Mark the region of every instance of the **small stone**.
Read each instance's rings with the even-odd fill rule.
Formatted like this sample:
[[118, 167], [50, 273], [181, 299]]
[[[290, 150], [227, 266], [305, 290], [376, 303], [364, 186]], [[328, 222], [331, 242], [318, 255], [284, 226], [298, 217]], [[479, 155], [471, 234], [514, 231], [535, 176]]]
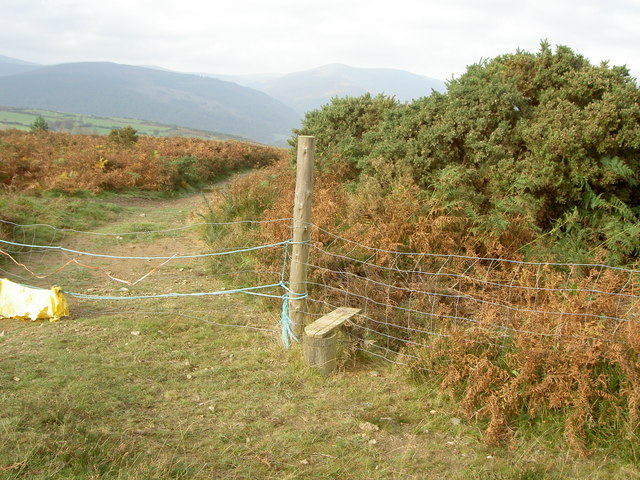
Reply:
[[304, 459], [300, 461], [300, 464], [304, 465], [308, 465], [309, 463], [310, 462], [306, 459]]
[[129, 289], [127, 287], [123, 287], [117, 290], [120, 292], [129, 292]]
[[360, 431], [361, 430], [365, 432], [370, 432], [379, 431], [379, 427], [376, 425], [372, 423], [368, 422], [363, 422], [359, 424]]
[[147, 215], [145, 213], [141, 213], [140, 216], [140, 217], [144, 217]]
[[491, 460], [495, 458], [494, 456], [490, 455], [489, 455], [485, 457], [487, 458], [485, 459]]
[[187, 374], [186, 376], [187, 380], [188, 378], [189, 380], [193, 378], [194, 377], [190, 374]]
[[214, 412], [215, 412], [216, 409], [215, 406], [209, 406], [208, 409], [209, 411]]
[[434, 415], [438, 412], [435, 410], [430, 410], [429, 414], [430, 412], [430, 414]]
[[14, 376], [13, 379], [13, 381], [18, 382], [20, 381], [20, 378], [16, 376]]
[[4, 330], [0, 332], [0, 337], [4, 337], [6, 334]]
[[372, 439], [367, 442], [371, 445], [373, 445], [377, 444], [377, 440], [376, 439]]
[[139, 331], [131, 331], [131, 335], [135, 336], [139, 336], [141, 332]]

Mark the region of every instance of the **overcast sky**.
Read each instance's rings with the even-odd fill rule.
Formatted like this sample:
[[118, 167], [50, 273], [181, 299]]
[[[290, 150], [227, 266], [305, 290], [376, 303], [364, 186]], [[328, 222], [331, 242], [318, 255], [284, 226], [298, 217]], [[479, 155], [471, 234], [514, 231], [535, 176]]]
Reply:
[[399, 68], [439, 79], [448, 79], [463, 73], [467, 65], [521, 48], [533, 52], [539, 49], [540, 40], [546, 38], [553, 45], [566, 45], [596, 63], [608, 59], [612, 65], [627, 65], [635, 77], [640, 76], [640, 0], [337, 0], [0, 0], [0, 54], [42, 64], [84, 61], [108, 61], [138, 65], [154, 65], [185, 72], [205, 72], [225, 74], [284, 73], [303, 70], [331, 63], [342, 63], [354, 66]]

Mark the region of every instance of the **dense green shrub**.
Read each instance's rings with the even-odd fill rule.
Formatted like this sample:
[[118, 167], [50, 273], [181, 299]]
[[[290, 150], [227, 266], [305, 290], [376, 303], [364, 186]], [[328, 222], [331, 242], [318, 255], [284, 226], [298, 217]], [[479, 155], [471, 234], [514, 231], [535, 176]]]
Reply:
[[[600, 260], [612, 263], [632, 263], [640, 253], [640, 91], [625, 67], [594, 66], [567, 47], [558, 46], [554, 52], [545, 41], [536, 54], [520, 51], [471, 65], [462, 76], [449, 82], [446, 94], [435, 93], [405, 105], [383, 96], [337, 99], [321, 109], [308, 113], [299, 133], [317, 135], [318, 163], [328, 165], [340, 160], [354, 166], [355, 194], [374, 179], [374, 184], [384, 189], [394, 177], [406, 176], [422, 190], [425, 209], [437, 204], [446, 216], [464, 218], [477, 241], [479, 253], [486, 253], [488, 246], [511, 255], [523, 249], [530, 255], [542, 255], [564, 260]], [[392, 195], [394, 188], [387, 188], [385, 194]]]
[[130, 126], [122, 128], [115, 128], [110, 131], [108, 137], [109, 141], [115, 144], [129, 146], [135, 144], [138, 140], [139, 136], [138, 135], [137, 130]]
[[372, 97], [369, 93], [357, 98], [334, 98], [330, 104], [321, 109], [308, 112], [305, 117], [301, 129], [294, 130], [294, 138], [288, 143], [296, 147], [297, 135], [314, 135], [316, 139], [316, 156], [318, 160], [318, 166], [321, 170], [329, 168], [336, 162], [349, 162], [355, 167], [362, 168], [361, 159], [367, 156], [369, 152], [364, 139], [365, 135], [377, 129], [384, 117], [385, 113], [398, 107], [398, 102], [391, 98], [380, 95]]
[[32, 124], [31, 123], [30, 130], [32, 132], [37, 132], [48, 131], [49, 127], [46, 121], [42, 115], [38, 115]]

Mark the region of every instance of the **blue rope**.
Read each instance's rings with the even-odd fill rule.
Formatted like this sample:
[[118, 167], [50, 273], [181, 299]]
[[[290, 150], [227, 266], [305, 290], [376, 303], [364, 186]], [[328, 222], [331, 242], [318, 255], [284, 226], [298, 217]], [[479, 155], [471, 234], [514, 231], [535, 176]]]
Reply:
[[[161, 257], [116, 256], [101, 254], [96, 254], [69, 249], [59, 246], [34, 245], [12, 242], [0, 239], [0, 243], [16, 246], [63, 251], [71, 253], [96, 257], [118, 259], [138, 260], [196, 258], [226, 255], [257, 250], [284, 245], [283, 266], [281, 280], [278, 284], [265, 285], [228, 290], [209, 292], [181, 293], [173, 293], [150, 295], [122, 296], [113, 296], [91, 295], [62, 290], [63, 293], [76, 298], [92, 300], [105, 300], [114, 301], [185, 297], [214, 296], [241, 293], [257, 296], [282, 299], [281, 328], [284, 347], [289, 348], [292, 340], [299, 342], [293, 331], [291, 319], [289, 315], [289, 300], [294, 299], [302, 299], [307, 298], [307, 293], [300, 294], [289, 289], [284, 280], [288, 255], [288, 245], [300, 243], [310, 243], [309, 241], [301, 242], [286, 241], [257, 247], [245, 248], [233, 251], [205, 254], [168, 257]], [[281, 295], [262, 293], [255, 291], [275, 287], [281, 287], [287, 292]]]
[[283, 302], [281, 320], [282, 338], [285, 348], [290, 348], [290, 340], [294, 340], [295, 342], [299, 342], [299, 340], [295, 335], [292, 327], [293, 323], [289, 315], [289, 301], [292, 299], [304, 299], [308, 297], [308, 293], [300, 294], [296, 293], [289, 289], [287, 285], [282, 281], [280, 285], [287, 293], [281, 296]]
[[289, 307], [289, 299], [287, 294], [282, 295], [282, 307], [281, 324], [282, 336], [283, 344], [287, 350], [290, 346], [290, 338], [295, 338], [292, 331], [291, 326], [291, 320], [288, 313]]

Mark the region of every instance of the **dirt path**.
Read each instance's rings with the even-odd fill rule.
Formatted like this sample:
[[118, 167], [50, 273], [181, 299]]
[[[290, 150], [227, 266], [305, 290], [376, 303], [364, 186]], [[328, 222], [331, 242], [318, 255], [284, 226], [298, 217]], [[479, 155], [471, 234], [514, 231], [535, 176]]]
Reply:
[[[220, 286], [219, 278], [207, 274], [211, 271], [210, 258], [189, 259], [170, 258], [174, 256], [194, 255], [209, 252], [216, 249], [207, 243], [203, 223], [207, 221], [207, 205], [203, 193], [197, 193], [181, 197], [157, 199], [134, 197], [121, 197], [105, 200], [122, 208], [114, 218], [90, 232], [74, 232], [62, 234], [58, 231], [42, 227], [39, 236], [50, 246], [60, 246], [73, 252], [50, 250], [16, 256], [28, 269], [12, 264], [5, 266], [5, 276], [25, 284], [47, 287], [58, 285], [66, 291], [97, 296], [144, 295], [177, 292], [209, 291]], [[224, 188], [225, 183], [215, 185], [216, 189]], [[146, 257], [143, 259], [133, 259], [120, 257]], [[23, 236], [28, 238], [32, 232], [26, 232]]]
[[[157, 199], [133, 197], [122, 197], [110, 201], [124, 209], [115, 219], [94, 231], [101, 234], [112, 234], [114, 242], [96, 241], [96, 236], [79, 234], [69, 237], [65, 246], [70, 249], [95, 252], [107, 255], [140, 256], [168, 256], [178, 253], [184, 255], [201, 253], [207, 246], [195, 227], [182, 230], [174, 230], [204, 222], [205, 218], [201, 216], [206, 214], [206, 204], [202, 194], [198, 193], [183, 197], [170, 199]], [[96, 246], [100, 247], [98, 252], [96, 252]]]

